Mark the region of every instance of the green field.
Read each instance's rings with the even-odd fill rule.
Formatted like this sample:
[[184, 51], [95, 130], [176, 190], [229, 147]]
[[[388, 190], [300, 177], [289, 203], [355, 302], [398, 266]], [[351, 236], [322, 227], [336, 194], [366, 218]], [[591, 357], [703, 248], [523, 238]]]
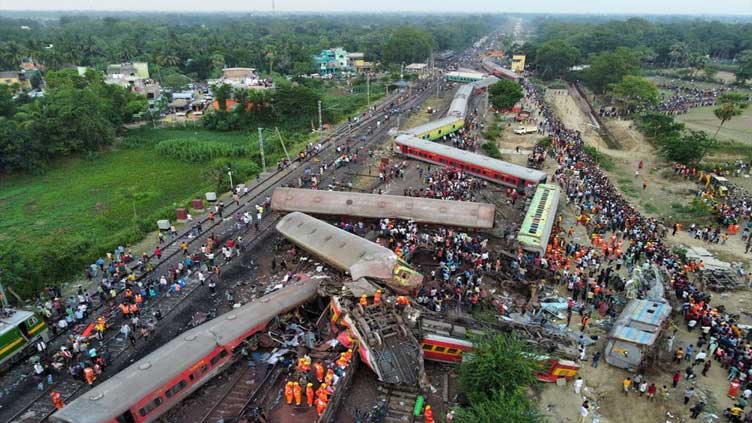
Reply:
[[[725, 123], [718, 134], [718, 139], [720, 140], [741, 142], [752, 146], [752, 109], [748, 108], [741, 116], [737, 116]], [[715, 134], [720, 122], [713, 114], [713, 107], [703, 107], [699, 108], [691, 109], [688, 113], [676, 116], [677, 120], [686, 124], [688, 128], [696, 130], [702, 130], [711, 135]]]
[[[256, 160], [242, 157], [223, 158], [200, 162], [191, 162], [166, 156], [158, 152], [158, 143], [184, 140], [219, 146], [253, 145], [251, 156], [257, 156], [255, 137], [239, 133], [216, 133], [198, 129], [139, 129], [129, 133], [119, 147], [98, 157], [68, 159], [52, 166], [46, 174], [41, 176], [22, 175], [2, 178], [0, 182], [0, 249], [6, 282], [22, 295], [43, 284], [56, 283], [82, 273], [87, 261], [120, 244], [137, 242], [147, 233], [155, 229], [155, 221], [160, 218], [174, 219], [174, 208], [187, 205], [192, 198], [202, 197], [204, 192], [216, 189], [217, 180], [211, 180], [205, 173], [207, 168], [231, 161], [233, 168], [247, 177], [258, 171]], [[267, 132], [269, 150], [280, 150], [278, 139]], [[271, 166], [275, 165], [279, 154], [273, 152], [266, 162]]]

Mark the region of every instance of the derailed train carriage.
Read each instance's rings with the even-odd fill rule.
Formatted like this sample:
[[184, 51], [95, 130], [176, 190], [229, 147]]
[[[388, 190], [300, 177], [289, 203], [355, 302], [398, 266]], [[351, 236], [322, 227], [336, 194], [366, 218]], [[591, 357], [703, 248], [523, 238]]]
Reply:
[[292, 310], [317, 297], [319, 282], [307, 278], [303, 279], [185, 332], [158, 349], [92, 389], [53, 414], [50, 419], [55, 423], [133, 423], [152, 422], [223, 370], [234, 361], [233, 352], [247, 339], [266, 328], [267, 324], [276, 316]]
[[407, 157], [443, 166], [453, 167], [478, 177], [513, 188], [521, 188], [546, 182], [547, 177], [546, 173], [533, 169], [452, 147], [427, 141], [408, 135], [399, 135], [395, 140], [395, 152]]
[[389, 195], [366, 194], [362, 193], [285, 188], [275, 188], [271, 198], [271, 210], [282, 212], [300, 212], [318, 215], [354, 216], [374, 219], [387, 218], [410, 220], [421, 223], [483, 229], [492, 228], [494, 224], [495, 208], [492, 204]]
[[293, 243], [312, 254], [320, 258], [339, 270], [350, 274], [353, 280], [364, 278], [372, 278], [382, 281], [395, 291], [402, 294], [413, 294], [417, 292], [423, 282], [423, 276], [416, 271], [389, 249], [300, 212], [293, 212], [282, 218], [276, 225], [276, 229]]

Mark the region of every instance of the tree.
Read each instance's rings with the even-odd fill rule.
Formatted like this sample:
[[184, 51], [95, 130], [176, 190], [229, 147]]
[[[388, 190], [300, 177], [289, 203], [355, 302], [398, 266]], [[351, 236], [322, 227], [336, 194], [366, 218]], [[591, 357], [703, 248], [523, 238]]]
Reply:
[[229, 99], [232, 89], [230, 85], [226, 84], [220, 84], [212, 86], [212, 91], [214, 98], [218, 104], [219, 110], [224, 112], [227, 111], [227, 100]]
[[535, 373], [541, 369], [541, 365], [534, 357], [534, 353], [526, 342], [513, 335], [505, 334], [500, 334], [489, 337], [479, 337], [473, 340], [474, 347], [470, 359], [462, 363], [459, 372], [459, 380], [462, 387], [472, 401], [490, 400], [497, 391], [505, 396], [514, 394], [519, 388], [536, 383]]
[[710, 60], [708, 56], [700, 53], [694, 52], [689, 55], [687, 62], [689, 66], [692, 70], [692, 76], [694, 77], [699, 71], [703, 70]]
[[489, 100], [494, 107], [500, 110], [510, 109], [524, 96], [522, 89], [518, 83], [508, 80], [501, 80], [488, 88], [489, 96]]
[[734, 117], [742, 114], [743, 110], [747, 108], [749, 104], [746, 97], [739, 93], [728, 93], [719, 97], [718, 101], [719, 105], [714, 111], [714, 115], [721, 121], [713, 137], [717, 137], [718, 134], [723, 124], [730, 120]]
[[651, 82], [644, 78], [632, 75], [626, 75], [620, 82], [609, 86], [609, 90], [612, 97], [613, 97], [629, 111], [633, 111], [638, 108], [644, 108], [658, 103], [660, 94], [656, 86]]
[[530, 401], [520, 389], [509, 395], [503, 395], [497, 392], [491, 393], [491, 398], [472, 402], [470, 407], [466, 408], [459, 408], [455, 410], [455, 415], [454, 422], [459, 423], [544, 423], [546, 420], [531, 400]]
[[625, 76], [637, 74], [640, 68], [640, 60], [638, 55], [633, 51], [627, 48], [619, 47], [616, 51], [599, 53], [592, 58], [590, 67], [585, 73], [585, 81], [593, 90], [599, 93], [603, 93], [609, 85], [623, 80]]
[[661, 113], [653, 112], [642, 114], [637, 122], [641, 130], [648, 136], [657, 140], [679, 136], [686, 126], [682, 123], [676, 122], [673, 117]]
[[736, 73], [736, 81], [740, 84], [744, 84], [747, 80], [752, 79], [752, 50], [743, 50], [737, 57], [737, 61], [738, 67]]
[[670, 136], [659, 139], [658, 145], [658, 149], [666, 159], [688, 165], [692, 165], [700, 162], [706, 154], [717, 146], [717, 142], [715, 138], [711, 138], [708, 134], [703, 131], [688, 130], [679, 135]]
[[542, 44], [536, 49], [535, 58], [535, 62], [542, 78], [548, 80], [563, 77], [568, 71], [568, 69], [576, 64], [580, 54], [578, 50], [565, 42], [561, 40], [553, 40]]
[[712, 79], [710, 80], [715, 79], [715, 77], [718, 73], [720, 68], [716, 65], [710, 62], [707, 62], [703, 68], [703, 72], [707, 78]]
[[405, 26], [394, 31], [391, 35], [384, 48], [384, 60], [389, 63], [394, 64], [409, 63], [423, 61], [428, 55], [430, 51], [436, 50], [436, 43], [430, 33], [424, 30], [415, 27]]

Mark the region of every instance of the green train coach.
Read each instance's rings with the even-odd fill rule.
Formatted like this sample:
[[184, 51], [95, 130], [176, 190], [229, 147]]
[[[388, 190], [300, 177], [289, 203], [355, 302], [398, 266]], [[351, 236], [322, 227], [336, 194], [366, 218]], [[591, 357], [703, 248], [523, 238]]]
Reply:
[[32, 312], [23, 310], [10, 310], [6, 309], [7, 315], [0, 320], [0, 365], [4, 364], [22, 352], [28, 347], [40, 339], [48, 340], [48, 327], [42, 318], [38, 315]]

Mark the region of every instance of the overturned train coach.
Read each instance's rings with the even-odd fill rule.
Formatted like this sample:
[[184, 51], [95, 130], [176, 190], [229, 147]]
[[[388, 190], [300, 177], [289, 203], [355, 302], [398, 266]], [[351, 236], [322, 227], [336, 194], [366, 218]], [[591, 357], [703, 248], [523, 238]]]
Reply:
[[373, 219], [384, 218], [410, 220], [420, 223], [483, 229], [493, 228], [495, 209], [493, 204], [388, 195], [368, 194], [362, 193], [285, 188], [277, 188], [273, 191], [271, 206], [272, 210], [280, 212], [300, 212], [321, 215], [354, 216]]
[[274, 317], [292, 310], [316, 297], [319, 282], [304, 278], [296, 282], [185, 332], [158, 349], [87, 392], [53, 414], [50, 419], [54, 423], [138, 423], [154, 421], [233, 362], [235, 349], [254, 334], [263, 330]]
[[316, 256], [338, 270], [349, 273], [354, 281], [364, 277], [382, 281], [395, 291], [401, 294], [415, 294], [422, 284], [423, 276], [414, 270], [391, 250], [380, 245], [338, 228], [320, 220], [300, 212], [293, 212], [282, 218], [276, 225], [276, 229], [289, 240], [303, 249]]

